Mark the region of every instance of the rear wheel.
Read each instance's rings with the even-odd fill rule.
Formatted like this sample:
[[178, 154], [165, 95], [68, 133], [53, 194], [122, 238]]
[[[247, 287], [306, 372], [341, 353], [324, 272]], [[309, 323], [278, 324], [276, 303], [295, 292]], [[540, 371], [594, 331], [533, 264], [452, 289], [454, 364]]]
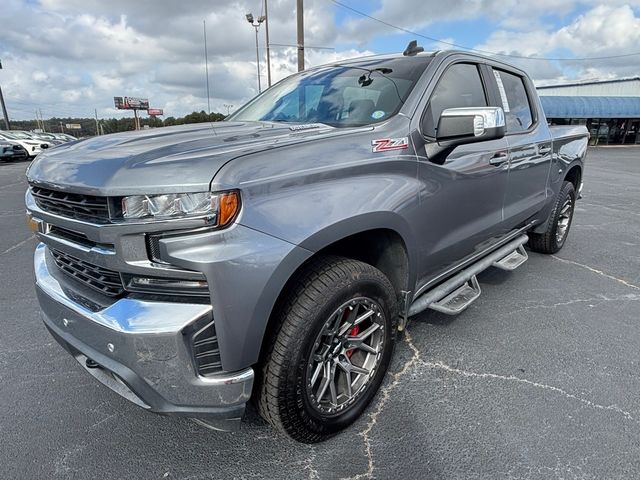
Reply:
[[558, 252], [563, 246], [568, 235], [571, 224], [575, 206], [576, 196], [575, 189], [572, 183], [565, 181], [557, 197], [545, 232], [540, 234], [530, 233], [528, 243], [531, 249], [537, 252], [542, 253], [550, 254]]
[[264, 360], [258, 403], [259, 412], [274, 427], [299, 441], [313, 443], [327, 439], [355, 421], [373, 398], [381, 383], [390, 361], [394, 345], [397, 320], [395, 292], [386, 276], [370, 265], [357, 261], [336, 257], [324, 257], [313, 262], [301, 273], [279, 312], [279, 323]]

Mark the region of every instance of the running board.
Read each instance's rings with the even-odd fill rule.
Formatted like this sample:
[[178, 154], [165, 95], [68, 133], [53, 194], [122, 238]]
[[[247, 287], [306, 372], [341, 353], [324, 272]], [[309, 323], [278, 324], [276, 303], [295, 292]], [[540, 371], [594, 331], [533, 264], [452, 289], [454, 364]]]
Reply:
[[477, 299], [481, 292], [476, 276], [481, 272], [492, 266], [508, 270], [513, 270], [522, 264], [528, 258], [523, 246], [528, 240], [527, 235], [523, 235], [484, 257], [477, 262], [469, 266], [441, 284], [418, 297], [411, 305], [408, 311], [407, 317], [415, 316], [428, 308], [448, 314], [457, 314], [461, 312]]
[[481, 290], [476, 276], [474, 275], [470, 280], [442, 299], [431, 303], [428, 308], [450, 315], [456, 315], [464, 310], [480, 296]]
[[509, 254], [500, 260], [493, 263], [493, 266], [499, 268], [503, 270], [510, 271], [514, 270], [523, 264], [528, 259], [528, 255], [523, 245]]

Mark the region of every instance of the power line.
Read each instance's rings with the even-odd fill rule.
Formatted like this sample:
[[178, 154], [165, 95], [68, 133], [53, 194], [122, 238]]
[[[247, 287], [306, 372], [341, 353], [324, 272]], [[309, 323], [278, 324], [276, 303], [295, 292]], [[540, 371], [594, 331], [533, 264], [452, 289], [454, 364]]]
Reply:
[[416, 32], [390, 23], [372, 16], [345, 4], [337, 0], [328, 0], [340, 7], [389, 27], [424, 39], [462, 49], [484, 54], [507, 57], [531, 60], [562, 61], [585, 61], [611, 59], [628, 57], [640, 55], [640, 52], [625, 54], [608, 56], [573, 58], [532, 57], [530, 56], [501, 53], [478, 49], [442, 40], [422, 34]]
[[[307, 49], [329, 50], [335, 50], [335, 47], [321, 46], [311, 46], [305, 45], [304, 48]], [[271, 46], [276, 46], [286, 48], [296, 48], [299, 46], [296, 44], [290, 44], [274, 43], [270, 43]]]

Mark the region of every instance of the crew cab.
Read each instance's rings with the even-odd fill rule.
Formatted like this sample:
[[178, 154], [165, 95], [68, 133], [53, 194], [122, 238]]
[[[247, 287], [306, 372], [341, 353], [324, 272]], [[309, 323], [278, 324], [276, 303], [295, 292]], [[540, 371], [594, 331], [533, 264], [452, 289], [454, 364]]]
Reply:
[[35, 252], [35, 283], [45, 325], [56, 340], [95, 378], [141, 407], [162, 414], [186, 416], [215, 429], [236, 429], [250, 400], [273, 427], [301, 442], [319, 442], [347, 427], [364, 411], [383, 381], [399, 330], [426, 308], [458, 315], [481, 294], [476, 274], [489, 267], [513, 270], [527, 260], [528, 250], [551, 254], [564, 246], [581, 189], [588, 134], [583, 126], [549, 127], [531, 79], [522, 70], [493, 58], [458, 51], [424, 52], [413, 43], [401, 54], [360, 58], [312, 68], [282, 80], [247, 103], [224, 122], [178, 126], [103, 136], [56, 147], [39, 155], [29, 167], [26, 203], [32, 226], [40, 241]]

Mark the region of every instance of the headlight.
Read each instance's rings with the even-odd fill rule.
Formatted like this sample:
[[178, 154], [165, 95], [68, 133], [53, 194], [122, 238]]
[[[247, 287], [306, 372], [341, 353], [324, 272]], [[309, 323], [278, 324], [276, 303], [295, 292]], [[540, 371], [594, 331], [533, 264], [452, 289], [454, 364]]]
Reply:
[[216, 193], [208, 192], [175, 194], [127, 196], [122, 199], [122, 211], [124, 219], [157, 218], [161, 219], [187, 217], [208, 217], [209, 223], [219, 226], [225, 226], [235, 218], [239, 210], [240, 201], [238, 192], [233, 192]]

